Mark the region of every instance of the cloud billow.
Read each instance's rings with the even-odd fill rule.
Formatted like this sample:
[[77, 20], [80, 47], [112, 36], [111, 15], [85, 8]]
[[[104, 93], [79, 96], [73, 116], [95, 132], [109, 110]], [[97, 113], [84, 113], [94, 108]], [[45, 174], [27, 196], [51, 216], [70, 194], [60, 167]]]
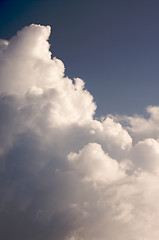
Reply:
[[0, 40], [0, 128], [1, 135], [0, 144], [0, 238], [7, 240], [15, 239], [30, 240], [106, 240], [158, 240], [159, 229], [158, 231], [159, 208], [158, 204], [159, 192], [159, 110], [159, 106], [150, 106], [146, 109], [150, 115], [147, 119], [141, 116], [106, 116], [100, 120], [94, 119], [96, 105], [91, 94], [85, 88], [84, 81], [79, 78], [72, 80], [65, 76], [64, 64], [59, 59], [51, 57], [48, 40], [50, 33], [50, 27], [32, 24], [18, 32], [10, 41]]

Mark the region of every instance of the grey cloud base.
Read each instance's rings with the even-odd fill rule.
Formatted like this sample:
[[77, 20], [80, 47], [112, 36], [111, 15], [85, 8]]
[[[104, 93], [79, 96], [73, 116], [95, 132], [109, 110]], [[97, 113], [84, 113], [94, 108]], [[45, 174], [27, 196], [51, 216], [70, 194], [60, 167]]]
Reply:
[[78, 78], [73, 81], [64, 75], [64, 64], [59, 60], [50, 56], [48, 39], [50, 32], [50, 27], [41, 26], [32, 24], [18, 32], [18, 34], [9, 41], [0, 40], [0, 130], [1, 134], [0, 145], [0, 238], [7, 240], [15, 239], [30, 240], [106, 240], [158, 240], [159, 232], [158, 228], [159, 210], [158, 202], [159, 194], [159, 111], [159, 106], [150, 106], [146, 109], [150, 115], [148, 119], [138, 116], [106, 116], [100, 120], [96, 120], [94, 116], [96, 105], [91, 94], [85, 89], [83, 81]]

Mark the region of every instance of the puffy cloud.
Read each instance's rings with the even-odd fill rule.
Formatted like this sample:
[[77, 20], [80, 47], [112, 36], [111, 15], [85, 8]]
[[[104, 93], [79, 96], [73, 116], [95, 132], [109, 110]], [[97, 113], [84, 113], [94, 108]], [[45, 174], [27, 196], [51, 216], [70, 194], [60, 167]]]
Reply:
[[136, 165], [140, 167], [149, 171], [153, 171], [157, 173], [158, 172], [159, 174], [159, 144], [155, 139], [149, 138], [151, 139], [146, 139], [142, 141], [139, 141], [134, 147], [132, 151], [133, 155], [133, 159]]
[[120, 168], [120, 167], [117, 161], [109, 157], [109, 155], [105, 153], [104, 152], [99, 144], [95, 143], [90, 143], [84, 147], [78, 154], [76, 153], [71, 153], [68, 155], [68, 159], [76, 170], [80, 172], [79, 173], [83, 175], [83, 179], [87, 181], [92, 181], [96, 183], [101, 182], [103, 182], [108, 183], [116, 180], [124, 176], [125, 174]]
[[70, 240], [125, 240], [158, 240], [158, 229], [159, 209], [157, 200], [159, 196], [159, 139], [158, 141], [159, 131], [158, 125], [159, 115], [159, 106], [151, 106], [146, 109], [151, 117], [147, 118], [139, 116], [105, 116], [101, 121], [94, 118], [96, 106], [91, 95], [85, 88], [84, 81], [78, 78], [72, 80], [65, 76], [63, 63], [59, 59], [51, 57], [48, 40], [50, 33], [50, 27], [32, 24], [18, 32], [10, 41], [0, 40], [0, 131], [1, 135], [0, 142], [0, 214], [1, 218], [0, 227], [0, 238], [8, 240], [12, 239], [35, 240], [45, 239]]
[[159, 118], [159, 106], [149, 106], [146, 108], [146, 112], [150, 116], [146, 117], [140, 115], [128, 116], [114, 116], [114, 119], [118, 120], [116, 121], [124, 122], [124, 123], [127, 127], [128, 132], [130, 133], [133, 138], [133, 141], [136, 142], [143, 139], [152, 137], [153, 138], [157, 138], [159, 134], [159, 128], [158, 124]]

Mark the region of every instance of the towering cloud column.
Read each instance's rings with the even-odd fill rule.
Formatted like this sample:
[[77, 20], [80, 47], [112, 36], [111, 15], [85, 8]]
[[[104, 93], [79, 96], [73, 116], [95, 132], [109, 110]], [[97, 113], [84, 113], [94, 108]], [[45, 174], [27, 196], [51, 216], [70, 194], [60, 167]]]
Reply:
[[159, 106], [150, 106], [146, 109], [151, 116], [147, 119], [141, 116], [103, 116], [100, 121], [95, 118], [96, 105], [91, 94], [85, 88], [84, 81], [79, 78], [72, 80], [65, 76], [64, 64], [59, 59], [51, 57], [48, 40], [50, 33], [50, 27], [31, 24], [18, 32], [10, 41], [0, 40], [0, 47], [0, 170], [0, 239], [9, 240], [13, 239], [32, 240], [106, 240], [158, 240], [159, 232], [158, 228], [159, 222], [159, 141], [159, 110]]

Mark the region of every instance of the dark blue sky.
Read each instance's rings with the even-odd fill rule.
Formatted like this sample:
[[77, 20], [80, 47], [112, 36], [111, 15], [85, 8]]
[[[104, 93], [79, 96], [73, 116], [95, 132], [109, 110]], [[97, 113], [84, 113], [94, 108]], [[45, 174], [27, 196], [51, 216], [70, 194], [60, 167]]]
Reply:
[[130, 114], [137, 113], [143, 113], [146, 105], [159, 105], [159, 99], [158, 95], [159, 87], [159, 1], [155, 0], [104, 0], [44, 0], [24, 1], [16, 0], [0, 0], [0, 38], [8, 39], [24, 26], [33, 23], [37, 23], [52, 26], [52, 34], [50, 38], [51, 48], [53, 55], [59, 58], [64, 62], [66, 69], [66, 74], [70, 77], [81, 77], [86, 83], [86, 87], [93, 95], [97, 104], [97, 116], [104, 115], [108, 113]]

